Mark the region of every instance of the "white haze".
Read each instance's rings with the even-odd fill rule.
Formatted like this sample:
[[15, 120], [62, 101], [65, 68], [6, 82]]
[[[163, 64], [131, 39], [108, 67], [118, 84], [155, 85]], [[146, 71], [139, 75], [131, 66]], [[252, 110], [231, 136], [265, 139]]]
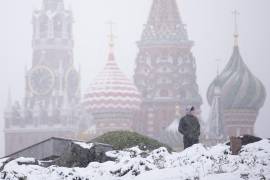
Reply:
[[[232, 36], [233, 30], [233, 23], [232, 10], [237, 9], [241, 14], [239, 18], [240, 42], [240, 49], [243, 57], [246, 63], [254, 74], [263, 82], [269, 96], [270, 84], [269, 72], [270, 58], [270, 48], [269, 44], [270, 36], [270, 13], [269, 9], [270, 5], [270, 0], [178, 0], [179, 7], [182, 18], [187, 27], [188, 33], [191, 40], [195, 41], [193, 52], [197, 60], [197, 74], [200, 93], [204, 97], [203, 112], [203, 118], [206, 120], [209, 108], [205, 97], [208, 86], [216, 74], [216, 64], [215, 59], [222, 59], [221, 65], [222, 69], [229, 59], [232, 52], [233, 40]], [[111, 20], [117, 23], [114, 30], [117, 37], [115, 51], [118, 63], [122, 70], [132, 79], [135, 58], [138, 51], [136, 43], [140, 38], [144, 23], [146, 23], [152, 0], [66, 0], [65, 3], [67, 7], [71, 4], [74, 14], [74, 38], [75, 42], [74, 55], [75, 64], [82, 67], [82, 90], [84, 91], [89, 83], [103, 67], [107, 54], [107, 36], [109, 29], [106, 23]], [[32, 52], [31, 45], [32, 31], [31, 20], [32, 10], [41, 6], [41, 0], [2, 0], [0, 3], [0, 20], [1, 24], [0, 33], [0, 80], [1, 84], [0, 93], [0, 127], [1, 131], [0, 138], [0, 156], [3, 155], [4, 144], [3, 131], [3, 113], [7, 98], [8, 88], [11, 87], [13, 100], [22, 100], [24, 93], [24, 80], [25, 66], [30, 67]], [[261, 111], [257, 122], [255, 131], [257, 135], [264, 137], [270, 137], [270, 132], [267, 128], [270, 124], [269, 118], [270, 114], [269, 110], [270, 104], [268, 97], [265, 104]]]

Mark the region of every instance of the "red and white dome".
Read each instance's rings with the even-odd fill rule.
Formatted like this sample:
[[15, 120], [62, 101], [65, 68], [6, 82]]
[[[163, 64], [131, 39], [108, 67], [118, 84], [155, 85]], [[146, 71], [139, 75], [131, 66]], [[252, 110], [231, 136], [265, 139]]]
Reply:
[[93, 83], [92, 83], [87, 91], [84, 96], [84, 105], [87, 111], [91, 113], [114, 112], [126, 112], [135, 111], [139, 110], [141, 102], [141, 97], [139, 92], [133, 82], [126, 77], [121, 71], [118, 66], [114, 58], [114, 55], [111, 49], [109, 55], [106, 65], [103, 70], [97, 77]]

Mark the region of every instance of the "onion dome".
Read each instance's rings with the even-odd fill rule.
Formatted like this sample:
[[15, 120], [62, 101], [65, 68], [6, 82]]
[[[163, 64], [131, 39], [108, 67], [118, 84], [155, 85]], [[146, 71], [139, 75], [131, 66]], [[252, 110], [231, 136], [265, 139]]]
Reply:
[[99, 74], [95, 80], [90, 86], [84, 97], [84, 105], [87, 111], [91, 113], [114, 112], [126, 112], [135, 111], [139, 110], [140, 106], [141, 100], [140, 94], [133, 82], [126, 77], [121, 71], [118, 66], [115, 60], [111, 45], [108, 59], [103, 71]]
[[266, 97], [266, 92], [262, 82], [255, 77], [244, 62], [240, 54], [238, 44], [236, 38], [233, 53], [227, 65], [223, 71], [211, 84], [209, 88], [207, 93], [208, 103], [211, 105], [215, 96], [215, 88], [217, 83], [221, 88], [222, 106], [225, 109], [248, 109], [259, 110], [263, 105], [265, 101]]

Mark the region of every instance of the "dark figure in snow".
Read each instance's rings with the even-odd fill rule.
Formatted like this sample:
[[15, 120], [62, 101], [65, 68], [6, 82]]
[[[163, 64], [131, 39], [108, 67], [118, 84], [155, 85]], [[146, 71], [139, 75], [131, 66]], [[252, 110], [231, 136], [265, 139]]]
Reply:
[[199, 143], [200, 129], [200, 125], [198, 120], [196, 116], [195, 115], [195, 108], [192, 106], [188, 106], [186, 109], [186, 115], [180, 119], [178, 130], [181, 134], [183, 134], [184, 143], [184, 147], [185, 149], [195, 144]]

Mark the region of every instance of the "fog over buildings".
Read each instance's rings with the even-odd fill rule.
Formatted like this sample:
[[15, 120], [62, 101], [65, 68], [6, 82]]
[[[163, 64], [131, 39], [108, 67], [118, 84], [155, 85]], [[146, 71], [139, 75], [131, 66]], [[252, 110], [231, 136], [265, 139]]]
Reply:
[[[233, 43], [233, 19], [232, 12], [235, 8], [240, 12], [239, 21], [239, 45], [242, 56], [251, 71], [264, 83], [268, 95], [269, 94], [270, 82], [268, 69], [270, 56], [270, 48], [269, 44], [270, 34], [270, 23], [268, 19], [270, 15], [268, 8], [270, 4], [269, 0], [222, 0], [218, 1], [214, 0], [178, 0], [178, 6], [183, 20], [187, 27], [189, 38], [196, 43], [192, 50], [197, 62], [197, 75], [200, 93], [203, 98], [202, 115], [205, 120], [208, 116], [209, 108], [206, 98], [206, 92], [209, 85], [216, 75], [216, 58], [221, 60], [220, 66], [223, 70], [231, 55]], [[106, 0], [87, 1], [83, 0], [69, 0], [64, 3], [73, 10], [74, 18], [74, 60], [76, 67], [81, 66], [82, 72], [82, 91], [84, 92], [88, 85], [103, 67], [107, 56], [107, 49], [109, 28], [107, 22], [111, 20], [117, 24], [114, 27], [114, 32], [117, 37], [115, 41], [115, 52], [118, 63], [122, 70], [131, 78], [134, 72], [136, 55], [138, 51], [136, 43], [140, 38], [143, 26], [146, 22], [149, 12], [152, 0], [116, 0], [112, 1]], [[21, 101], [24, 94], [25, 78], [24, 80], [25, 68], [30, 66], [32, 55], [31, 43], [32, 39], [32, 27], [31, 23], [32, 11], [41, 6], [41, 0], [9, 0], [1, 2], [0, 11], [0, 19], [2, 23], [0, 31], [0, 80], [1, 84], [0, 93], [0, 110], [3, 112], [6, 104], [8, 91], [9, 87], [11, 89], [12, 99]], [[270, 137], [270, 134], [267, 128], [270, 124], [268, 119], [270, 114], [269, 110], [270, 104], [269, 98], [267, 98], [264, 106], [261, 110], [256, 125], [255, 133], [260, 136], [265, 137]], [[0, 112], [1, 121], [0, 148], [0, 155], [3, 155], [3, 113]]]

